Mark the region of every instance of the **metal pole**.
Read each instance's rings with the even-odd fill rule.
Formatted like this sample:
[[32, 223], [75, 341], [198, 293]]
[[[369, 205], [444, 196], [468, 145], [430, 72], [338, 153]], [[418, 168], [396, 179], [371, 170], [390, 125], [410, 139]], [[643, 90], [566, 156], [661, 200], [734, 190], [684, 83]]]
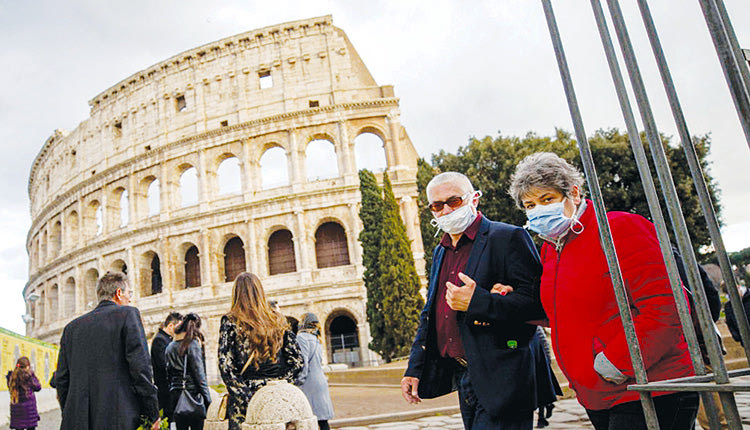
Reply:
[[750, 147], [750, 96], [741, 76], [736, 58], [728, 40], [725, 25], [722, 21], [715, 3], [710, 0], [699, 0], [702, 10], [718, 56], [738, 114], [748, 144]]
[[[702, 357], [698, 341], [691, 319], [673, 253], [666, 223], [664, 219], [656, 190], [648, 163], [647, 157], [641, 141], [625, 85], [601, 5], [600, 0], [591, 0], [591, 4], [620, 105], [627, 128], [629, 139], [635, 158], [652, 218], [656, 226], [656, 230], [664, 260], [666, 264], [671, 287], [686, 340], [688, 344], [694, 371], [698, 376], [707, 374]], [[706, 407], [712, 428], [720, 428], [717, 405], [710, 393], [700, 393]]]
[[[669, 168], [667, 159], [656, 126], [642, 79], [619, 5], [618, 0], [608, 0], [609, 8], [632, 84], [644, 124], [652, 155], [673, 227], [678, 246], [684, 260], [690, 284], [694, 286], [702, 285], [690, 239]], [[714, 336], [703, 336], [714, 373], [716, 382], [721, 384], [729, 382], [726, 369], [717, 340]], [[732, 429], [741, 429], [741, 422], [734, 399], [733, 394], [724, 392], [719, 394], [728, 423]], [[706, 306], [698, 306], [696, 310], [703, 334], [712, 333], [713, 322]], [[694, 287], [693, 291], [699, 301], [707, 303], [704, 289]]]
[[[648, 383], [645, 368], [628, 303], [624, 284], [613, 242], [592, 156], [588, 143], [566, 59], [550, 0], [542, 0], [544, 11], [562, 80], [577, 139], [583, 165], [592, 198], [597, 219], [602, 247], [607, 259], [620, 314], [625, 332], [636, 379], [639, 384]], [[659, 430], [658, 420], [651, 394], [646, 392], [639, 392], [649, 430]]]
[[728, 43], [732, 51], [746, 91], [750, 96], [750, 70], [748, 70], [744, 56], [740, 47], [733, 27], [723, 0], [711, 0], [715, 5], [720, 18], [723, 24]]
[[727, 255], [712, 202], [694, 146], [665, 57], [647, 2], [643, 0], [637, 0], [650, 41], [670, 104], [672, 112], [695, 185], [701, 207], [706, 220], [708, 229], [721, 269], [722, 275], [727, 284], [727, 289], [731, 299], [732, 308], [737, 318], [746, 356], [750, 365], [750, 328], [743, 309], [741, 298], [738, 293], [735, 279], [731, 267], [731, 263]]

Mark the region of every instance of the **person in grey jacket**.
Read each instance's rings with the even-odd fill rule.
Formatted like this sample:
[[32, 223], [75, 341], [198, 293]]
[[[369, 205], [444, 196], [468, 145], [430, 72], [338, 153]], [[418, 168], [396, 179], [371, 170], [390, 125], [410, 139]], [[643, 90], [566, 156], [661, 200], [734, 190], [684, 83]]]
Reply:
[[304, 366], [295, 383], [302, 389], [310, 403], [313, 411], [317, 418], [320, 430], [329, 430], [328, 420], [332, 419], [334, 415], [327, 379], [322, 369], [322, 347], [320, 339], [320, 330], [319, 321], [316, 315], [312, 313], [306, 313], [303, 317], [302, 323], [296, 339], [304, 360]]
[[[184, 376], [184, 388], [195, 398], [203, 397], [204, 404], [207, 409], [211, 401], [210, 393], [208, 387], [205, 366], [205, 355], [203, 347], [204, 337], [200, 330], [201, 320], [197, 314], [189, 313], [175, 330], [175, 338], [168, 346], [166, 350], [166, 358], [167, 376], [169, 383], [173, 411], [183, 388], [183, 374]], [[181, 420], [175, 416], [175, 422], [178, 430], [203, 430], [204, 419], [189, 421]]]

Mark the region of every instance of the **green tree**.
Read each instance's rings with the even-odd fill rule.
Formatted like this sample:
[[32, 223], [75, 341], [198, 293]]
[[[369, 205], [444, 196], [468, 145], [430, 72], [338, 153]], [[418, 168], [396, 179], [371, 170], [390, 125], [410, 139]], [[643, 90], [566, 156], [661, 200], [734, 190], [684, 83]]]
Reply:
[[380, 274], [379, 286], [384, 329], [382, 333], [372, 333], [373, 339], [372, 345], [376, 347], [376, 351], [387, 361], [407, 355], [419, 322], [419, 315], [424, 303], [419, 291], [420, 284], [405, 227], [400, 215], [399, 207], [394, 195], [388, 176], [384, 173], [383, 186], [384, 193], [383, 204], [383, 219], [381, 241], [378, 261]]
[[[531, 132], [522, 138], [499, 136], [495, 138], [472, 139], [454, 155], [441, 150], [431, 158], [435, 172], [456, 171], [466, 174], [477, 189], [482, 190], [484, 195], [480, 202], [480, 210], [490, 219], [521, 225], [526, 223], [525, 213], [517, 209], [512, 199], [507, 193], [510, 177], [516, 166], [523, 157], [534, 152], [543, 151], [553, 152], [568, 160], [583, 170], [577, 145], [571, 134], [558, 129], [554, 137], [541, 137]], [[639, 214], [650, 219], [647, 201], [627, 136], [614, 129], [598, 130], [589, 140], [605, 204], [608, 210], [624, 211]], [[705, 249], [710, 243], [706, 225], [693, 184], [683, 149], [680, 145], [672, 145], [667, 137], [662, 136], [663, 145], [669, 161], [673, 177], [695, 251]], [[720, 216], [719, 192], [714, 180], [710, 175], [707, 157], [710, 147], [710, 136], [693, 137], [697, 154], [701, 163], [717, 215]], [[659, 190], [658, 180], [649, 155], [652, 175]], [[661, 204], [665, 219], [669, 220], [662, 197]], [[649, 149], [644, 137], [640, 136], [648, 154]], [[423, 230], [423, 241], [428, 241]]]
[[364, 169], [359, 171], [361, 199], [361, 206], [359, 214], [363, 227], [358, 239], [362, 246], [363, 253], [362, 258], [364, 269], [363, 279], [367, 293], [367, 306], [366, 310], [372, 338], [370, 349], [376, 351], [381, 351], [385, 332], [383, 300], [379, 282], [380, 274], [379, 256], [381, 247], [381, 239], [383, 228], [383, 212], [384, 208], [382, 196], [382, 190], [378, 185], [375, 175], [369, 170]]

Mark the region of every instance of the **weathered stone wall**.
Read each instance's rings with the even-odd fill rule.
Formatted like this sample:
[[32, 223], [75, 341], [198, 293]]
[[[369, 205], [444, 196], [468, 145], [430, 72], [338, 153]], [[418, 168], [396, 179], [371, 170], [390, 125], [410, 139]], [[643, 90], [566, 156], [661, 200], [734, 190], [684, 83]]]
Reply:
[[[269, 296], [279, 301], [283, 312], [298, 318], [304, 312], [315, 311], [328, 328], [333, 317], [344, 314], [356, 324], [362, 363], [377, 358], [365, 348], [369, 342], [361, 264], [358, 170], [370, 157], [361, 154], [360, 136], [374, 136], [400, 203], [420, 275], [424, 275], [416, 202], [416, 153], [400, 121], [399, 105], [390, 86], [378, 87], [342, 30], [333, 26], [329, 16], [277, 25], [237, 35], [187, 51], [130, 76], [92, 99], [90, 116], [71, 132], [58, 130], [45, 142], [32, 167], [29, 182], [32, 222], [27, 238], [30, 278], [24, 290], [28, 313], [27, 335], [58, 343], [63, 326], [95, 305], [95, 280], [108, 270], [126, 268], [149, 336], [170, 310], [193, 311], [204, 317], [210, 375], [216, 379], [215, 356], [219, 319], [228, 309], [232, 284], [225, 280], [225, 246], [233, 237], [242, 240], [246, 269], [260, 275]], [[319, 269], [316, 260], [316, 230], [325, 223], [336, 222], [345, 233], [349, 264]], [[296, 271], [271, 276], [269, 272], [269, 237], [282, 228], [291, 232]], [[198, 249], [200, 287], [186, 288], [186, 256], [192, 246]], [[320, 163], [309, 142], [328, 141], [336, 155], [327, 163]], [[152, 264], [155, 256], [164, 288], [159, 294], [152, 291]], [[269, 149], [283, 154], [284, 162], [275, 166], [264, 161]], [[222, 177], [222, 168], [228, 160], [240, 167], [232, 178]], [[195, 199], [185, 193], [188, 172], [196, 178]], [[318, 171], [334, 169], [335, 174], [317, 178]], [[221, 188], [228, 183], [236, 185], [234, 193]], [[287, 181], [274, 182], [284, 170]]]

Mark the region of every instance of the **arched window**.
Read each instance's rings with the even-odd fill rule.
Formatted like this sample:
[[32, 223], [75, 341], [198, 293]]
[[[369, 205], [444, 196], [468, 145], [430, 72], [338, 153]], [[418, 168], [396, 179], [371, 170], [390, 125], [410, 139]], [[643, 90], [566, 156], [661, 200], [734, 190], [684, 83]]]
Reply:
[[286, 153], [284, 149], [280, 147], [272, 147], [264, 152], [260, 160], [262, 189], [269, 189], [282, 186], [285, 186], [289, 184]]
[[83, 293], [84, 305], [85, 309], [91, 309], [95, 307], [98, 303], [96, 291], [96, 286], [98, 281], [99, 275], [98, 271], [95, 269], [90, 269], [85, 273]]
[[154, 216], [160, 214], [160, 183], [159, 179], [154, 179], [148, 186], [147, 192], [148, 216]]
[[238, 237], [234, 237], [227, 242], [224, 248], [224, 257], [225, 279], [226, 282], [233, 282], [240, 273], [246, 271], [246, 265], [244, 245], [242, 240]]
[[346, 363], [353, 367], [358, 366], [360, 361], [359, 346], [359, 337], [357, 325], [354, 319], [346, 314], [340, 314], [332, 318], [329, 316], [328, 333], [328, 337], [330, 344], [329, 350], [331, 355], [330, 360], [331, 363]]
[[350, 264], [346, 234], [342, 226], [335, 222], [328, 222], [321, 225], [316, 231], [315, 236], [316, 259], [318, 268], [325, 268]]
[[65, 284], [64, 291], [62, 296], [63, 304], [63, 316], [67, 317], [71, 316], [75, 314], [76, 283], [74, 277], [69, 277]]
[[327, 140], [313, 140], [307, 145], [306, 152], [306, 159], [307, 177], [308, 181], [313, 181], [338, 177], [339, 175], [337, 157], [333, 143]]
[[74, 246], [78, 242], [79, 228], [79, 217], [77, 211], [74, 210], [69, 213], [66, 219], [65, 228], [67, 232], [65, 240], [66, 247], [70, 247]]
[[198, 248], [193, 245], [187, 251], [185, 255], [185, 282], [186, 288], [196, 287], [201, 285], [200, 262]]
[[219, 189], [219, 194], [237, 194], [242, 192], [242, 182], [240, 164], [237, 157], [231, 157], [222, 161], [217, 170]]
[[289, 230], [283, 229], [275, 232], [269, 237], [268, 246], [268, 252], [269, 274], [272, 275], [294, 272], [296, 271], [296, 264], [294, 246], [292, 238], [292, 234]]
[[50, 245], [50, 253], [52, 258], [56, 257], [59, 253], [61, 249], [62, 241], [62, 226], [60, 221], [56, 221], [53, 225], [51, 230]]
[[58, 285], [54, 284], [50, 289], [49, 293], [48, 302], [48, 309], [47, 316], [49, 322], [55, 322], [58, 318], [58, 310], [59, 290]]
[[152, 259], [150, 264], [151, 274], [151, 295], [161, 293], [163, 288], [162, 283], [162, 279], [160, 267], [160, 261], [159, 256], [155, 254]]
[[180, 179], [180, 185], [181, 207], [185, 207], [194, 205], [198, 203], [198, 182], [197, 171], [194, 167], [190, 167], [181, 174]]
[[96, 209], [95, 213], [96, 231], [95, 235], [98, 236], [102, 234], [103, 230], [103, 209], [100, 205]]
[[120, 222], [119, 226], [124, 227], [128, 225], [129, 221], [129, 196], [127, 190], [123, 190], [120, 195]]
[[373, 172], [383, 172], [387, 167], [383, 140], [376, 134], [365, 132], [356, 137], [354, 141], [355, 145], [355, 157], [356, 165], [358, 170], [367, 169]]

